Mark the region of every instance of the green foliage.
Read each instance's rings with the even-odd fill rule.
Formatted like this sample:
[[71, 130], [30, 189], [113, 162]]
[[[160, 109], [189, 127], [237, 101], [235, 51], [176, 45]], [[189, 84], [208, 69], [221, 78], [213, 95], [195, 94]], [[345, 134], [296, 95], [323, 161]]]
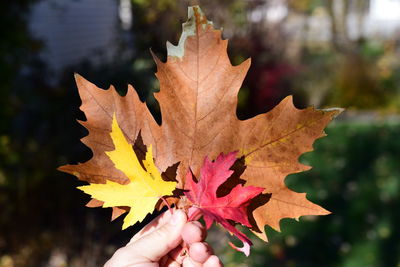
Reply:
[[290, 0], [289, 3], [290, 7], [294, 10], [298, 12], [306, 13], [310, 13], [314, 11], [317, 8], [321, 6], [323, 6], [323, 0]]
[[257, 242], [250, 258], [224, 250], [226, 266], [236, 266], [240, 262], [253, 266], [356, 266], [396, 266], [400, 261], [400, 246], [398, 239], [400, 232], [397, 226], [400, 224], [400, 216], [397, 210], [400, 204], [400, 144], [397, 140], [400, 133], [400, 123], [365, 124], [354, 122], [337, 122], [327, 129], [328, 137], [316, 141], [315, 150], [301, 157], [301, 162], [315, 167], [307, 172], [289, 176], [286, 180], [286, 185], [299, 192], [309, 192], [308, 198], [331, 211], [331, 215], [320, 217], [304, 216], [297, 222], [285, 218], [281, 223], [282, 233], [275, 232], [271, 229], [267, 229], [270, 240], [269, 244]]

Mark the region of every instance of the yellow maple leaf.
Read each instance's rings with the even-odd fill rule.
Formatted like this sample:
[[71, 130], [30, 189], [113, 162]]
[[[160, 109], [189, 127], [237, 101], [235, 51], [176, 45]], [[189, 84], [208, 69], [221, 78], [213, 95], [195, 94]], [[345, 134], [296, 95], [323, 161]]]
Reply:
[[154, 163], [152, 152], [152, 146], [150, 145], [143, 161], [144, 169], [141, 165], [131, 145], [127, 141], [118, 124], [114, 113], [112, 124], [112, 131], [110, 134], [114, 144], [115, 150], [107, 152], [105, 152], [114, 164], [115, 167], [121, 171], [129, 178], [130, 182], [125, 185], [107, 180], [105, 184], [92, 184], [78, 187], [78, 188], [96, 199], [104, 202], [103, 207], [109, 207], [126, 206], [131, 208], [125, 219], [122, 228], [123, 229], [143, 220], [147, 214], [153, 211], [156, 204], [160, 198], [167, 195], [171, 195], [176, 186], [177, 182], [168, 182], [163, 180], [160, 173]]

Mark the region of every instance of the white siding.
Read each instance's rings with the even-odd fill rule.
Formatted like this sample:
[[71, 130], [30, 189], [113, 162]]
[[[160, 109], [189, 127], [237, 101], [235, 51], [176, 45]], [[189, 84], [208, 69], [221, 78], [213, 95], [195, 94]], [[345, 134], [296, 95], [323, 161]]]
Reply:
[[119, 20], [118, 15], [118, 0], [43, 0], [34, 6], [31, 14], [30, 25], [30, 29], [33, 35], [44, 42], [45, 48], [42, 56], [53, 70], [57, 71], [67, 66], [79, 63], [84, 59], [88, 59], [93, 63], [110, 60], [114, 53], [116, 48], [115, 41], [117, 38]]
[[386, 38], [392, 38], [398, 36], [400, 32], [400, 0], [371, 0], [371, 6], [369, 15], [365, 27], [366, 31], [369, 36], [374, 36]]

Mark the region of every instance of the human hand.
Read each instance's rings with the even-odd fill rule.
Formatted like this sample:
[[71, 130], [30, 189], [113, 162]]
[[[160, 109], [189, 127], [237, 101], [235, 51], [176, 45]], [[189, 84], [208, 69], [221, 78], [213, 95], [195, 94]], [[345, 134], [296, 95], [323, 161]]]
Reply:
[[[134, 236], [126, 246], [118, 249], [109, 261], [108, 260], [104, 267], [156, 267], [161, 266], [176, 267], [180, 266], [189, 267], [221, 267], [222, 265], [218, 257], [212, 254], [212, 249], [204, 240], [206, 236], [206, 230], [198, 221], [187, 222], [187, 215], [181, 210], [174, 210], [172, 216], [170, 211], [167, 211], [155, 219]], [[186, 247], [181, 246], [186, 243]]]

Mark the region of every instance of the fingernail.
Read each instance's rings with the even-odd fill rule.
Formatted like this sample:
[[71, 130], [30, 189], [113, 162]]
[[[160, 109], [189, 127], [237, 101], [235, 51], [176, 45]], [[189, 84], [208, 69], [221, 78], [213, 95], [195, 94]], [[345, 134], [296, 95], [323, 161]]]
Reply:
[[174, 210], [173, 214], [169, 222], [172, 225], [177, 225], [181, 220], [182, 222], [182, 218], [186, 215], [180, 210]]

